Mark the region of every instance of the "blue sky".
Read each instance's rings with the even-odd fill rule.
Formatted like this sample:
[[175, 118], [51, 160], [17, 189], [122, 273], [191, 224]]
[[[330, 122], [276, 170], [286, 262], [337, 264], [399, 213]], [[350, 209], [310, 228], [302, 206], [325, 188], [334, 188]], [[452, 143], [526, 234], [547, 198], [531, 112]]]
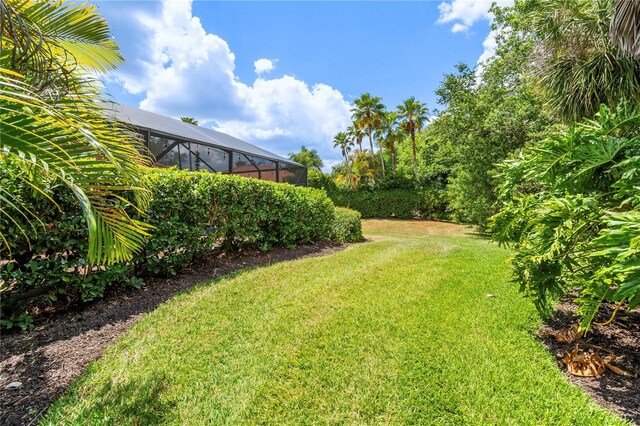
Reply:
[[493, 45], [490, 30], [489, 0], [459, 0], [396, 2], [224, 2], [177, 0], [153, 1], [124, 1], [98, 0], [97, 4], [108, 22], [126, 60], [124, 65], [106, 78], [108, 91], [118, 101], [174, 117], [194, 116], [204, 125], [231, 134], [282, 155], [299, 150], [301, 145], [317, 149], [328, 166], [339, 160], [338, 152], [332, 149], [332, 136], [349, 124], [349, 110], [354, 99], [366, 91], [381, 98], [390, 109], [411, 95], [426, 103], [431, 110], [437, 108], [435, 92], [445, 73], [452, 72], [456, 63], [463, 62], [474, 65], [491, 54]]

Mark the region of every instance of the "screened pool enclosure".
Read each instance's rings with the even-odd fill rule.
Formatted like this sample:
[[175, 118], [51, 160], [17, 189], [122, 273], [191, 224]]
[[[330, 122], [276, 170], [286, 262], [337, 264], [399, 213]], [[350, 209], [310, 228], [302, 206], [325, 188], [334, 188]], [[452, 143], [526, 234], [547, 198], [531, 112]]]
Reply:
[[155, 158], [157, 167], [177, 166], [181, 169], [228, 173], [254, 178], [303, 186], [307, 186], [307, 170], [304, 166], [231, 136], [212, 130], [126, 105], [115, 105], [115, 114], [117, 120], [131, 125], [141, 133], [150, 151]]

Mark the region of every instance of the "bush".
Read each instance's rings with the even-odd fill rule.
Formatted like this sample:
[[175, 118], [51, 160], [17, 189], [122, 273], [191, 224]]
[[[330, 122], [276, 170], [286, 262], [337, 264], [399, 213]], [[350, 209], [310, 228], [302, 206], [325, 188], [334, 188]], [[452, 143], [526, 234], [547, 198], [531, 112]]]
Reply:
[[337, 207], [335, 210], [335, 218], [332, 231], [332, 240], [340, 242], [360, 242], [364, 240], [362, 233], [361, 218], [361, 214], [358, 212], [347, 208]]
[[360, 212], [363, 218], [386, 218], [409, 219], [417, 217], [418, 213], [418, 205], [419, 199], [415, 190], [393, 189], [395, 190], [339, 190], [327, 192], [329, 196], [336, 206], [349, 208]]
[[578, 303], [582, 330], [589, 329], [602, 304], [608, 302], [632, 309], [640, 304], [640, 132], [640, 107], [622, 102], [614, 109], [603, 106], [594, 120], [586, 120], [566, 128], [560, 128], [534, 147], [526, 150], [521, 157], [502, 165], [500, 194], [505, 206], [493, 219], [492, 228], [495, 240], [514, 248], [513, 275], [524, 293], [533, 297], [539, 310], [548, 315], [557, 299], [571, 292], [579, 292]]
[[330, 174], [326, 174], [321, 171], [314, 169], [309, 169], [307, 177], [308, 181], [308, 186], [313, 188], [324, 189], [327, 191], [331, 191], [337, 189], [338, 187], [334, 178]]
[[363, 218], [396, 219], [444, 219], [448, 217], [446, 211], [447, 205], [442, 192], [425, 189], [421, 190], [415, 189], [391, 189], [387, 190], [379, 189], [372, 190], [366, 189], [353, 190], [340, 189], [326, 192], [336, 206], [349, 208], [360, 212]]
[[[88, 301], [103, 296], [107, 287], [117, 285], [140, 287], [143, 283], [141, 277], [174, 275], [195, 260], [215, 249], [224, 250], [241, 246], [250, 246], [267, 249], [273, 246], [287, 246], [332, 238], [341, 227], [340, 238], [350, 238], [356, 233], [355, 224], [337, 226], [336, 221], [345, 222], [343, 215], [335, 213], [334, 205], [324, 191], [234, 176], [169, 169], [148, 169], [144, 182], [153, 195], [153, 199], [144, 215], [131, 211], [131, 215], [156, 227], [145, 242], [143, 251], [137, 254], [132, 261], [108, 266], [101, 265], [89, 266], [84, 258], [87, 251], [87, 228], [82, 212], [75, 199], [65, 191], [58, 190], [59, 182], [46, 182], [46, 187], [59, 208], [41, 194], [33, 191], [22, 178], [26, 172], [6, 162], [0, 165], [0, 182], [4, 191], [38, 214], [43, 226], [41, 230], [32, 230], [25, 225], [23, 218], [0, 215], [0, 224], [9, 244], [0, 248], [0, 284], [2, 288], [2, 317], [10, 319], [2, 322], [6, 326], [30, 307], [56, 303], [62, 297], [66, 303], [76, 300]], [[27, 240], [19, 227], [33, 236]]]

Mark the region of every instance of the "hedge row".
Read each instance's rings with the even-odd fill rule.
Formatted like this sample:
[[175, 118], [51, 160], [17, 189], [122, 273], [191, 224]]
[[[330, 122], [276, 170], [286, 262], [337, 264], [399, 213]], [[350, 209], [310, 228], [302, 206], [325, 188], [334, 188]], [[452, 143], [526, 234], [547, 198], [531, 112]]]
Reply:
[[7, 248], [0, 253], [6, 260], [0, 262], [0, 284], [2, 288], [2, 315], [4, 326], [25, 325], [24, 310], [47, 302], [55, 304], [63, 298], [65, 303], [79, 299], [86, 301], [102, 297], [106, 288], [115, 285], [142, 286], [144, 277], [174, 275], [181, 269], [213, 250], [225, 250], [241, 246], [251, 246], [266, 249], [273, 246], [288, 246], [320, 240], [336, 239], [342, 241], [358, 240], [362, 238], [359, 221], [353, 220], [353, 213], [346, 221], [344, 212], [338, 212], [324, 191], [233, 176], [168, 169], [149, 169], [144, 179], [154, 198], [142, 219], [155, 227], [144, 248], [131, 262], [93, 268], [88, 272], [83, 254], [87, 252], [87, 228], [80, 208], [68, 191], [51, 181], [48, 190], [59, 205], [59, 209], [28, 187], [18, 175], [25, 172], [5, 166], [0, 168], [0, 185], [21, 199], [25, 206], [38, 213], [47, 230], [28, 241], [21, 236], [15, 224], [5, 216], [0, 216], [0, 226], [10, 245], [13, 261], [7, 262]]
[[340, 189], [327, 190], [327, 193], [336, 206], [349, 208], [360, 212], [363, 218], [376, 218], [385, 219], [389, 218], [404, 219], [420, 218], [425, 219], [447, 219], [446, 204], [442, 192], [413, 189], [362, 189], [358, 190]]

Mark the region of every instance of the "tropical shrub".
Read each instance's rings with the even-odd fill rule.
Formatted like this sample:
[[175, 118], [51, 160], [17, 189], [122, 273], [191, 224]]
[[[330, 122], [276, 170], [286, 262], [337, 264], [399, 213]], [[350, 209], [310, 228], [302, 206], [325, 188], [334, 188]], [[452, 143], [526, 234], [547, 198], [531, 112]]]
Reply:
[[348, 241], [358, 233], [353, 214], [335, 213], [333, 204], [324, 191], [234, 176], [166, 169], [145, 169], [142, 182], [154, 197], [145, 212], [141, 213], [123, 203], [133, 219], [143, 219], [155, 228], [143, 242], [143, 249], [129, 261], [112, 264], [90, 264], [87, 259], [88, 247], [88, 232], [82, 209], [77, 201], [57, 179], [48, 178], [46, 189], [57, 206], [46, 196], [32, 188], [22, 176], [29, 171], [15, 166], [17, 162], [5, 161], [0, 163], [0, 182], [4, 190], [39, 214], [39, 218], [47, 230], [34, 238], [26, 238], [19, 230], [27, 226], [25, 218], [0, 216], [0, 226], [9, 237], [7, 242], [12, 251], [12, 258], [0, 260], [0, 282], [2, 315], [5, 326], [24, 323], [16, 320], [27, 308], [56, 303], [62, 298], [66, 302], [77, 300], [87, 301], [101, 297], [109, 286], [142, 286], [144, 276], [172, 276], [198, 258], [211, 252], [242, 246], [251, 246], [263, 249], [278, 245], [290, 247], [296, 244], [328, 239], [335, 235]]
[[335, 208], [335, 218], [332, 229], [332, 240], [340, 242], [360, 242], [364, 240], [361, 223], [361, 215], [358, 211], [340, 207]]
[[581, 328], [588, 329], [603, 302], [613, 302], [631, 309], [640, 303], [640, 106], [623, 103], [614, 109], [602, 105], [594, 120], [586, 120], [566, 128], [561, 128], [537, 145], [527, 150], [518, 158], [504, 164], [500, 173], [503, 208], [492, 220], [492, 229], [496, 240], [515, 249], [513, 261], [514, 280], [520, 284], [522, 292], [533, 297], [541, 312], [549, 312], [552, 301], [570, 292], [578, 292], [579, 313], [582, 317]]

